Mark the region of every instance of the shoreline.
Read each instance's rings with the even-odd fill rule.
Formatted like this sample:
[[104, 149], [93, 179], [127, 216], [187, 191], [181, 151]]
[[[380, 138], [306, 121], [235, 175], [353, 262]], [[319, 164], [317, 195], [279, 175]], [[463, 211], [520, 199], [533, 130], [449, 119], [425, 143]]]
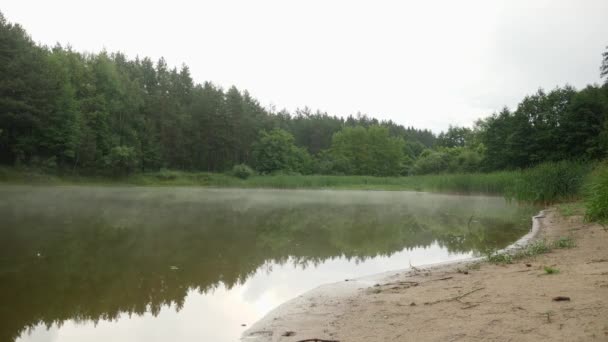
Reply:
[[[416, 274], [418, 270], [426, 272], [436, 272], [448, 270], [456, 266], [463, 267], [473, 263], [482, 262], [486, 257], [471, 257], [463, 260], [457, 260], [414, 266], [408, 268], [388, 271], [359, 277], [338, 282], [323, 284], [279, 305], [251, 326], [250, 328], [243, 332], [242, 341], [262, 342], [267, 340], [261, 336], [267, 335], [264, 333], [260, 334], [259, 332], [265, 332], [273, 329], [272, 322], [279, 320], [284, 316], [294, 315], [293, 310], [300, 306], [301, 302], [305, 302], [319, 295], [324, 296], [343, 297], [352, 294], [353, 286], [372, 286], [377, 283], [389, 281], [393, 277], [410, 277]], [[523, 248], [537, 237], [540, 231], [540, 224], [539, 220], [544, 217], [545, 210], [540, 211], [537, 215], [531, 217], [532, 226], [529, 232], [507, 247], [496, 252], [498, 253], [512, 253]]]
[[137, 183], [125, 181], [72, 181], [50, 182], [22, 182], [6, 181], [0, 180], [0, 186], [11, 187], [97, 187], [108, 188], [117, 187], [140, 188], [192, 188], [196, 189], [260, 190], [275, 190], [296, 191], [301, 190], [322, 191], [326, 190], [345, 191], [396, 192], [408, 192], [429, 193], [449, 195], [474, 196], [495, 197], [507, 198], [504, 194], [494, 192], [472, 191], [424, 189], [418, 189], [413, 187], [398, 185], [367, 184], [310, 186], [306, 185], [284, 186], [270, 185], [244, 185], [240, 184], [236, 185], [209, 184], [199, 183]]
[[[465, 173], [414, 175], [385, 177], [354, 175], [322, 175], [318, 174], [306, 175], [287, 175], [283, 174], [271, 175], [256, 175], [243, 179], [224, 173], [173, 171], [162, 171], [150, 173], [136, 173], [127, 176], [117, 177], [98, 175], [81, 175], [45, 173], [38, 170], [19, 169], [0, 166], [0, 185], [59, 186], [88, 186], [187, 187], [254, 189], [301, 189], [322, 190], [327, 189], [336, 190], [407, 191], [481, 195], [504, 197], [507, 192], [514, 194], [518, 191], [507, 191], [507, 184], [511, 184], [524, 176], [519, 172], [498, 171], [491, 173]], [[525, 202], [528, 198], [520, 198]]]
[[[479, 316], [477, 321], [463, 320], [459, 315], [463, 309], [468, 314], [473, 313], [482, 303], [457, 303], [464, 306], [460, 309], [450, 308], [451, 315], [445, 315], [446, 310], [437, 308], [444, 305], [444, 301], [435, 299], [448, 289], [463, 289], [470, 288], [475, 292], [485, 292], [486, 297], [502, 297], [501, 293], [505, 291], [517, 291], [520, 286], [529, 287], [544, 275], [540, 266], [532, 268], [533, 264], [548, 264], [543, 259], [554, 257], [557, 253], [582, 252], [578, 239], [589, 240], [588, 231], [579, 227], [588, 228], [593, 235], [600, 225], [584, 224], [580, 216], [562, 217], [553, 209], [545, 209], [532, 218], [533, 224], [531, 230], [517, 241], [499, 252], [513, 255], [535, 240], [554, 240], [565, 235], [580, 235], [583, 231], [588, 233], [576, 238], [578, 247], [570, 249], [557, 249], [549, 253], [517, 260], [513, 264], [497, 265], [486, 262], [484, 257], [413, 267], [409, 269], [390, 271], [335, 283], [322, 285], [277, 307], [243, 333], [241, 340], [248, 342], [285, 341], [300, 341], [304, 339], [319, 339], [341, 341], [399, 340], [398, 335], [409, 336], [414, 340], [470, 340], [466, 336], [472, 336], [465, 331], [452, 336], [450, 330], [439, 329], [432, 321], [444, 320], [448, 326], [466, 327], [470, 330], [485, 318]], [[486, 338], [494, 340], [525, 339], [536, 340], [540, 337], [522, 331], [536, 331], [535, 327], [527, 327], [520, 331], [495, 334]], [[537, 276], [529, 279], [513, 279], [513, 284], [500, 284], [500, 280], [513, 268], [518, 268], [516, 275], [532, 272]], [[503, 291], [491, 291], [473, 279], [480, 276], [490, 283], [508, 287]], [[608, 316], [608, 280], [595, 290], [604, 291], [601, 309]], [[408, 316], [423, 309], [424, 315], [419, 314], [415, 323], [402, 319], [390, 320], [395, 317]], [[599, 338], [608, 338], [608, 323], [593, 333]], [[592, 239], [591, 243], [608, 243], [608, 232], [599, 231], [600, 240]], [[464, 290], [456, 290], [456, 296], [470, 297], [477, 296]], [[578, 283], [570, 292], [582, 291], [588, 287]], [[500, 305], [485, 308], [492, 312], [502, 309]], [[520, 295], [509, 300], [514, 303], [522, 300]], [[542, 286], [541, 290], [556, 284], [551, 282]], [[565, 271], [560, 274], [546, 276], [563, 278]], [[574, 232], [570, 226], [574, 224], [579, 226]], [[551, 338], [560, 339], [560, 332]], [[412, 332], [418, 332], [416, 339], [412, 337]], [[525, 327], [531, 322], [519, 322]], [[445, 300], [446, 305], [456, 300]], [[572, 328], [571, 333], [582, 332]], [[588, 334], [582, 340], [589, 340]], [[548, 303], [538, 303], [540, 307]], [[503, 322], [504, 316], [497, 320]], [[553, 311], [547, 314], [551, 318]], [[553, 304], [549, 298], [548, 305]], [[608, 255], [604, 249], [606, 260]]]

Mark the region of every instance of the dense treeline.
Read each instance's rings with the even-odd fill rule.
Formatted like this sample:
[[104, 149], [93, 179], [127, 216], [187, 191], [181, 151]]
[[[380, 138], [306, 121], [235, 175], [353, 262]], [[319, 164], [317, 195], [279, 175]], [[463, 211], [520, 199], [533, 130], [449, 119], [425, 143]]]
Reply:
[[[0, 16], [0, 163], [39, 166], [50, 169], [77, 170], [85, 172], [152, 170], [163, 168], [210, 171], [224, 171], [239, 163], [263, 165], [263, 161], [253, 159], [254, 146], [268, 135], [281, 139], [281, 135], [289, 135], [288, 142], [304, 149], [283, 146], [289, 151], [296, 151], [311, 162], [304, 167], [274, 163], [283, 168], [299, 172], [316, 172], [310, 155], [322, 154], [330, 148], [334, 134], [347, 126], [367, 127], [381, 125], [394, 136], [411, 142], [413, 151], [432, 146], [435, 138], [431, 132], [402, 127], [391, 122], [379, 122], [366, 116], [342, 118], [306, 109], [298, 111], [293, 115], [285, 111], [275, 113], [264, 108], [246, 92], [232, 87], [226, 91], [210, 83], [195, 84], [186, 65], [178, 69], [169, 67], [163, 58], [155, 63], [148, 58], [130, 60], [120, 53], [82, 54], [58, 45], [50, 49], [36, 45], [19, 25], [9, 23]], [[268, 173], [277, 169], [262, 168]]]
[[[261, 173], [343, 174], [387, 176], [435, 173], [486, 171], [529, 167], [543, 162], [567, 159], [597, 160], [605, 157], [608, 145], [608, 86], [591, 85], [580, 91], [568, 86], [528, 96], [512, 111], [508, 108], [476, 123], [473, 128], [453, 127], [436, 136], [430, 130], [420, 130], [360, 115], [342, 118], [306, 108], [293, 113], [266, 109], [245, 91], [232, 87], [226, 90], [207, 82], [200, 84], [194, 83], [187, 66], [172, 69], [163, 58], [155, 62], [147, 58], [128, 59], [123, 53], [82, 54], [58, 45], [52, 48], [35, 44], [20, 25], [9, 23], [0, 13], [0, 164], [33, 167], [47, 171], [92, 174], [119, 174], [167, 169], [220, 172], [236, 168], [242, 171], [251, 166]], [[604, 53], [601, 74], [606, 77], [608, 67], [608, 53]]]
[[[424, 151], [412, 168], [413, 173], [466, 172], [526, 168], [546, 162], [565, 160], [599, 160], [607, 157], [608, 147], [608, 83], [602, 86], [590, 85], [579, 91], [569, 86], [559, 87], [549, 92], [539, 89], [535, 94], [525, 97], [513, 111], [506, 107], [498, 113], [487, 118], [478, 120], [472, 129], [461, 127], [450, 127], [447, 132], [439, 134], [437, 141], [437, 149]], [[604, 65], [608, 65], [608, 53], [604, 53]]]

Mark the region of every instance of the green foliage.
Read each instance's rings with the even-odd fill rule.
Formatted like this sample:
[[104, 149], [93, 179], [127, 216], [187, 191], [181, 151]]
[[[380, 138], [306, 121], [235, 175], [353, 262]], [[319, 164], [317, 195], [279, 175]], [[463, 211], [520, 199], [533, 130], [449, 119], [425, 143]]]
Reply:
[[[486, 258], [489, 262], [497, 264], [512, 264], [515, 260], [532, 257], [550, 252], [551, 248], [545, 240], [537, 240], [532, 242], [527, 245], [523, 249], [516, 252], [512, 254], [510, 253], [499, 253], [494, 250], [486, 251]], [[572, 243], [571, 239], [566, 243]], [[563, 246], [558, 248], [564, 248]]]
[[562, 200], [569, 200], [575, 198], [579, 195], [585, 179], [592, 167], [589, 163], [561, 161], [562, 162], [550, 162], [541, 164], [535, 167], [519, 171], [519, 177], [516, 177], [512, 186], [507, 189], [506, 195], [511, 198], [522, 201], [528, 201], [546, 204]]
[[608, 47], [606, 47], [606, 51], [602, 53], [602, 63], [600, 69], [600, 73], [601, 77], [606, 77], [605, 84], [608, 84]]
[[490, 253], [487, 257], [488, 262], [496, 264], [512, 264], [513, 262], [513, 258], [510, 254], [506, 253]]
[[427, 174], [450, 173], [457, 173], [474, 172], [480, 169], [483, 158], [483, 154], [476, 150], [462, 147], [453, 147], [449, 148], [441, 148], [434, 150], [428, 149], [422, 152], [411, 168], [411, 174]]
[[[251, 165], [262, 173], [386, 176], [481, 172], [528, 169], [544, 163], [565, 160], [597, 161], [605, 158], [608, 144], [608, 86], [591, 85], [578, 91], [568, 85], [546, 92], [542, 89], [522, 100], [514, 111], [505, 108], [499, 113], [479, 121], [472, 128], [452, 126], [436, 136], [431, 131], [402, 126], [391, 121], [381, 121], [361, 114], [342, 118], [306, 108], [296, 110], [293, 115], [286, 111], [267, 110], [246, 92], [233, 87], [225, 90], [208, 82], [195, 84], [187, 66], [170, 67], [162, 57], [157, 61], [145, 58], [130, 60], [122, 53], [83, 54], [58, 45], [51, 48], [35, 44], [21, 26], [10, 23], [0, 14], [0, 164], [34, 168], [49, 172], [69, 172], [89, 175], [122, 174], [135, 172], [152, 173], [162, 168], [198, 172], [225, 172], [239, 164]], [[578, 179], [570, 185], [535, 181], [510, 190], [514, 198], [537, 201], [549, 201], [572, 194], [578, 185]], [[450, 191], [464, 187], [472, 190], [482, 188], [465, 176], [459, 175], [450, 180], [460, 184], [446, 187]], [[505, 186], [500, 180], [491, 190], [502, 194]], [[602, 76], [606, 76], [606, 52], [603, 53]], [[551, 194], [549, 187], [559, 187]], [[524, 173], [522, 178], [535, 178]]]
[[124, 175], [132, 173], [137, 167], [138, 159], [137, 161], [135, 150], [133, 147], [123, 146], [116, 146], [111, 149], [109, 154], [107, 163], [109, 168], [115, 172]]
[[[244, 180], [215, 173], [171, 171], [163, 170], [159, 172], [149, 172], [129, 177], [122, 182], [146, 185], [190, 185], [236, 187], [267, 188], [323, 188], [346, 189], [401, 190], [430, 191], [469, 194], [486, 194], [505, 195], [509, 198], [530, 202], [534, 201], [538, 197], [530, 195], [529, 191], [519, 186], [522, 178], [530, 174], [526, 171], [506, 171], [490, 173], [446, 174], [402, 177], [346, 176], [326, 175], [303, 175], [293, 171], [276, 172], [266, 175], [252, 176]], [[540, 193], [545, 202], [554, 202], [578, 196], [576, 192], [567, 194], [557, 193], [547, 186], [548, 193]], [[22, 182], [23, 177], [18, 177], [19, 169], [5, 168], [10, 176], [3, 180], [9, 182]], [[73, 180], [69, 176], [63, 175], [62, 180], [69, 182]], [[103, 179], [92, 178], [97, 183]], [[576, 191], [575, 187], [570, 187], [570, 191]], [[87, 181], [79, 178], [76, 182]], [[538, 182], [543, 179], [533, 178]]]
[[538, 255], [547, 253], [551, 251], [551, 248], [544, 239], [542, 240], [537, 240], [527, 245], [525, 249], [524, 250], [519, 252], [518, 255], [521, 257], [530, 257]]
[[231, 174], [236, 177], [242, 179], [246, 179], [255, 174], [254, 170], [252, 169], [248, 166], [244, 164], [238, 164], [233, 167], [231, 171]]
[[332, 140], [331, 153], [335, 161], [335, 168], [337, 172], [348, 174], [382, 176], [395, 176], [400, 174], [403, 170], [401, 163], [404, 157], [404, 143], [403, 139], [390, 136], [388, 128], [375, 125], [366, 128], [362, 126], [348, 127], [334, 134]]
[[590, 176], [588, 183], [584, 192], [584, 200], [586, 208], [585, 219], [588, 221], [597, 221], [601, 223], [605, 223], [608, 222], [608, 162], [604, 162], [597, 167]]
[[569, 203], [562, 203], [557, 206], [561, 215], [564, 216], [569, 216], [580, 215], [584, 214], [585, 206], [584, 208], [584, 203], [580, 202], [573, 202]]
[[154, 177], [162, 181], [171, 181], [177, 179], [180, 175], [180, 173], [176, 171], [173, 171], [165, 169], [161, 169], [160, 171], [154, 174]]
[[541, 89], [536, 94], [525, 97], [514, 112], [506, 108], [499, 113], [478, 122], [479, 136], [486, 149], [487, 169], [526, 168], [543, 162], [580, 158], [595, 160], [604, 158], [607, 145], [603, 137], [606, 133], [606, 119], [608, 111], [608, 92], [606, 87], [590, 86], [578, 92], [571, 87], [567, 86], [563, 88], [557, 88], [548, 93]]
[[268, 174], [279, 171], [287, 172], [312, 173], [313, 161], [309, 154], [305, 149], [297, 147], [294, 142], [294, 137], [287, 131], [280, 129], [274, 129], [269, 132], [263, 131], [261, 132], [259, 141], [255, 143], [253, 151], [253, 158], [255, 169], [263, 174]]
[[560, 272], [559, 269], [550, 267], [548, 266], [544, 266], [544, 270], [546, 274], [558, 274]]
[[436, 151], [429, 149], [425, 149], [420, 155], [414, 164], [411, 170], [412, 174], [436, 174], [446, 172], [448, 168], [449, 164], [449, 160], [450, 156], [444, 152]]
[[454, 126], [450, 125], [447, 131], [439, 134], [437, 138], [437, 145], [443, 147], [451, 148], [456, 147], [464, 147], [470, 144], [472, 137], [473, 133], [471, 129], [466, 127], [462, 127]]
[[576, 244], [574, 240], [570, 237], [562, 237], [555, 241], [554, 246], [557, 248], [572, 248], [576, 246]]

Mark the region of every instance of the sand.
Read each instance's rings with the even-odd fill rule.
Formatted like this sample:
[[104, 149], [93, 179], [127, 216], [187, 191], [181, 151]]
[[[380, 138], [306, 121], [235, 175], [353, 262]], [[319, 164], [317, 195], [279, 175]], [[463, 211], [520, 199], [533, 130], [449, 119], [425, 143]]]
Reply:
[[[314, 339], [345, 342], [367, 341], [608, 341], [608, 231], [598, 224], [584, 224], [581, 216], [561, 217], [555, 209], [549, 209], [539, 221], [540, 229], [535, 239], [544, 239], [548, 244], [562, 237], [571, 237], [577, 245], [573, 248], [555, 249], [548, 253], [516, 260], [511, 264], [492, 264], [485, 262], [451, 264], [446, 266], [398, 272], [322, 286], [287, 303], [272, 312], [245, 332], [242, 341], [278, 341], [293, 342]], [[545, 266], [560, 270], [557, 274], [546, 274]], [[554, 301], [557, 296], [570, 297], [568, 301]]]

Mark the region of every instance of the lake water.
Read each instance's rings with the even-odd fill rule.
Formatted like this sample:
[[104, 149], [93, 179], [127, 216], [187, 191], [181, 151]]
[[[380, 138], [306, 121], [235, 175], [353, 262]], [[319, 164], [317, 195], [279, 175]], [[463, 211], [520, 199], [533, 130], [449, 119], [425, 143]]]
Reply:
[[146, 341], [237, 341], [244, 330], [278, 305], [324, 283], [419, 265], [464, 258], [509, 245], [529, 230], [535, 208], [520, 206], [498, 197], [462, 196], [408, 192], [303, 190], [247, 190], [186, 188], [94, 187], [49, 187], [1, 186], [0, 191], [0, 341]]

